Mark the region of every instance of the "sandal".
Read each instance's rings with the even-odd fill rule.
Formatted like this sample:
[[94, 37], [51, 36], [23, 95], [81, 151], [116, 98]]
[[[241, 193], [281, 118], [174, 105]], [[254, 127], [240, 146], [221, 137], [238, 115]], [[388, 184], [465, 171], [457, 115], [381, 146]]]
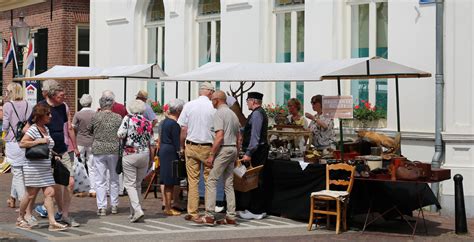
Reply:
[[168, 216], [180, 216], [181, 214], [180, 212], [173, 209], [169, 209], [171, 210], [164, 211], [164, 214]]
[[6, 202], [7, 202], [7, 206], [11, 208], [15, 208], [16, 206], [16, 199], [12, 197], [8, 198]]
[[67, 225], [64, 225], [57, 222], [54, 223], [49, 225], [48, 230], [49, 231], [62, 231], [67, 230]]
[[32, 228], [30, 224], [24, 219], [22, 219], [16, 222], [16, 227], [20, 229], [30, 229]]

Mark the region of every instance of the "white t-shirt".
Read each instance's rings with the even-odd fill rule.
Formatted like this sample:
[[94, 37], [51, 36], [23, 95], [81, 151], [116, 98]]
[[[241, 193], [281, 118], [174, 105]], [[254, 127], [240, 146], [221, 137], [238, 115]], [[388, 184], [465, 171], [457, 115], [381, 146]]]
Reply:
[[192, 142], [201, 144], [206, 143], [212, 143], [213, 141], [212, 133], [211, 129], [213, 126], [213, 117], [216, 110], [214, 108], [211, 101], [205, 96], [201, 96], [196, 99], [185, 104], [183, 109], [178, 120], [178, 124], [181, 126], [187, 127], [187, 135], [186, 139]]

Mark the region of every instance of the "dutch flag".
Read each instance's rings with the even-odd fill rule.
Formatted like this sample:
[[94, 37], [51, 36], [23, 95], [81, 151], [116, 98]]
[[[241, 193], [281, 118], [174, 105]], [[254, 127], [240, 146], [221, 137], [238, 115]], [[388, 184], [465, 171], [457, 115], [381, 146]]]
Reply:
[[15, 63], [17, 62], [16, 57], [16, 55], [14, 49], [14, 43], [13, 38], [11, 35], [10, 38], [8, 42], [6, 55], [5, 58], [5, 63], [4, 68], [6, 68], [9, 63], [14, 59]]
[[26, 62], [26, 69], [33, 71], [35, 68], [35, 63], [34, 48], [34, 44], [33, 39], [30, 39], [28, 46], [28, 50]]

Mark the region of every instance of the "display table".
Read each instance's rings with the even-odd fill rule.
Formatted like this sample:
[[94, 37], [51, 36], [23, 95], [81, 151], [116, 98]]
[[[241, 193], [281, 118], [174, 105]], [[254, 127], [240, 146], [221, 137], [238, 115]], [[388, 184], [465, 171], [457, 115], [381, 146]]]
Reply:
[[[309, 219], [310, 203], [310, 196], [311, 192], [317, 191], [325, 189], [325, 175], [326, 169], [325, 165], [315, 164], [310, 164], [303, 170], [298, 162], [283, 160], [268, 160], [264, 167], [263, 174], [266, 202], [269, 213], [293, 219], [304, 220]], [[371, 197], [373, 200], [371, 211], [379, 212], [381, 213], [393, 207], [393, 202], [397, 202], [397, 207], [400, 212], [407, 215], [411, 215], [412, 211], [424, 206], [431, 205], [436, 205], [440, 207], [439, 203], [429, 187], [425, 183], [414, 186], [410, 183], [377, 182], [367, 183], [367, 181], [356, 180], [351, 194], [349, 216], [359, 214], [366, 214], [370, 206]], [[384, 218], [396, 217], [399, 213], [385, 213]], [[365, 186], [370, 186], [370, 189], [366, 189]]]

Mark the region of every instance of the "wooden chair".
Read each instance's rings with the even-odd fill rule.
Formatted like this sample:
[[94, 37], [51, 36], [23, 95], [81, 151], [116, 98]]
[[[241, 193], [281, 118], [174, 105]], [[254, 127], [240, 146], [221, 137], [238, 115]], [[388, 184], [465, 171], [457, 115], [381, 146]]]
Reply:
[[[350, 193], [353, 185], [355, 167], [344, 163], [339, 163], [326, 166], [326, 190], [311, 193], [310, 199], [311, 203], [310, 212], [310, 217], [308, 227], [309, 232], [311, 229], [315, 218], [326, 218], [327, 224], [329, 228], [330, 218], [331, 215], [337, 217], [336, 224], [336, 234], [339, 234], [341, 219], [342, 215], [343, 229], [347, 230], [346, 216]], [[350, 174], [349, 176], [335, 179], [331, 179], [330, 174], [337, 170], [346, 172], [340, 174]], [[331, 185], [347, 187], [347, 189], [342, 191], [330, 190]], [[335, 203], [335, 209], [329, 205]]]
[[155, 156], [154, 159], [154, 168], [152, 176], [146, 190], [144, 198], [145, 200], [153, 187], [154, 197], [157, 198], [158, 198], [157, 193], [157, 191], [160, 186], [160, 185], [158, 182], [158, 178], [160, 170], [159, 171], [160, 165], [160, 164], [158, 156]]

